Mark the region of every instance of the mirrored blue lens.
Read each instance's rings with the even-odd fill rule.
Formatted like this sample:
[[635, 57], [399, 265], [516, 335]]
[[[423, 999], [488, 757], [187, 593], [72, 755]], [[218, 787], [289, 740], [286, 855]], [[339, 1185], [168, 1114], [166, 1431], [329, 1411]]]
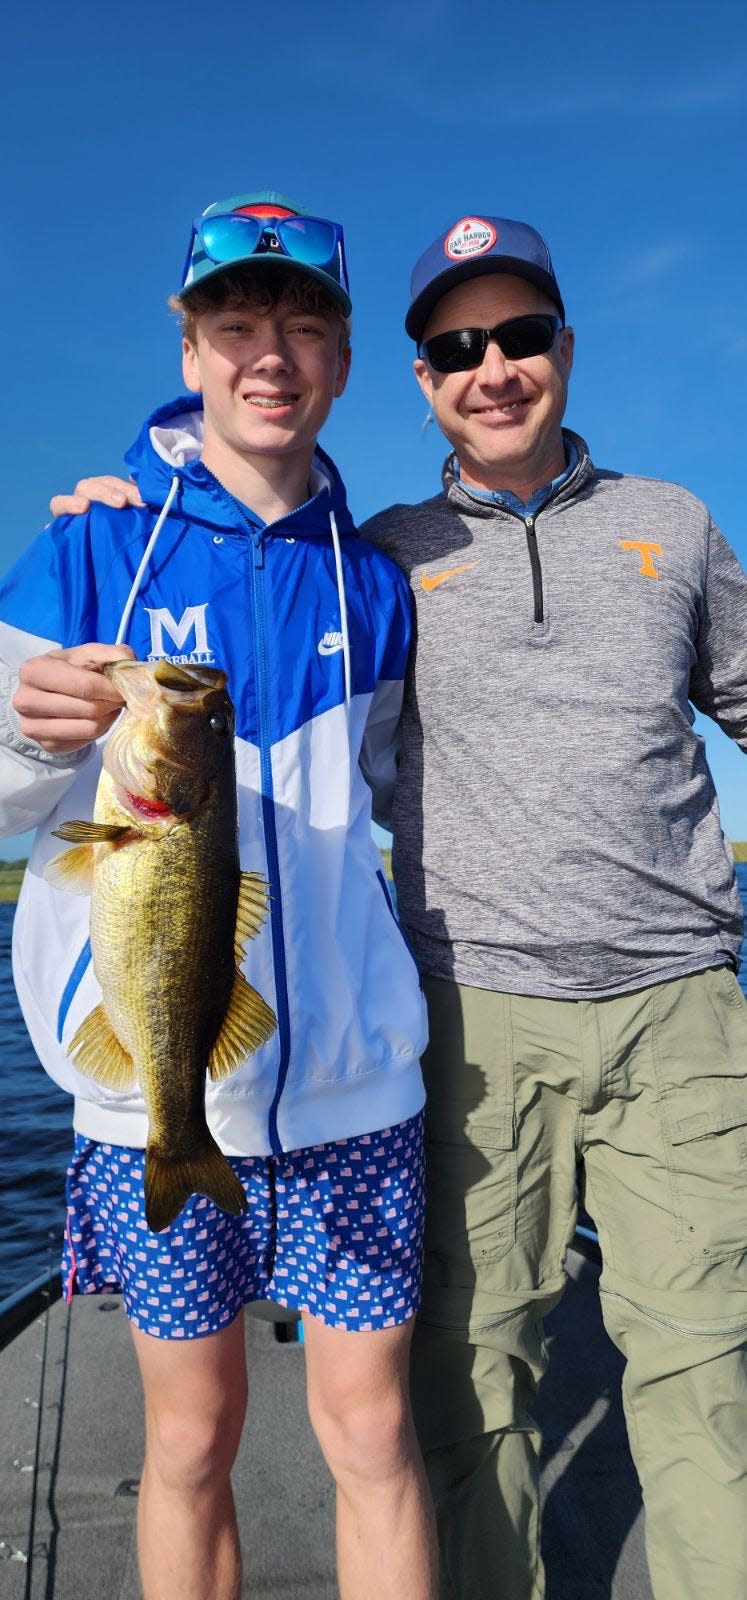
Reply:
[[338, 224], [322, 219], [303, 217], [275, 218], [236, 213], [225, 213], [204, 217], [195, 222], [193, 239], [183, 278], [184, 283], [193, 271], [197, 278], [205, 273], [205, 259], [221, 266], [272, 256], [319, 270], [341, 288], [348, 298], [347, 279], [343, 253], [342, 230]]
[[214, 218], [209, 217], [202, 220], [200, 230], [203, 246], [213, 261], [223, 264], [242, 260], [253, 253], [265, 225], [262, 221], [251, 216], [221, 215]]
[[332, 224], [323, 220], [298, 217], [284, 219], [276, 224], [276, 232], [283, 246], [291, 258], [303, 264], [321, 266], [330, 263], [336, 251], [337, 231]]

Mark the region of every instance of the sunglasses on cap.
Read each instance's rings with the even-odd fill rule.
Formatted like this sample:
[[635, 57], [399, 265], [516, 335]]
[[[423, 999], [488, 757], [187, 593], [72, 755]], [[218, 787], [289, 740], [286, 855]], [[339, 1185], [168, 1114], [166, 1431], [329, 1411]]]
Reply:
[[495, 341], [506, 358], [513, 361], [543, 354], [550, 350], [557, 333], [565, 325], [559, 316], [537, 312], [509, 319], [490, 328], [466, 328], [449, 331], [424, 340], [418, 345], [418, 354], [437, 373], [451, 373], [475, 369], [481, 365], [490, 341]]
[[196, 243], [211, 262], [221, 266], [242, 262], [256, 255], [283, 256], [298, 265], [319, 268], [347, 292], [343, 230], [340, 224], [329, 220], [302, 215], [281, 218], [229, 212], [195, 218], [182, 280], [183, 286], [196, 251]]

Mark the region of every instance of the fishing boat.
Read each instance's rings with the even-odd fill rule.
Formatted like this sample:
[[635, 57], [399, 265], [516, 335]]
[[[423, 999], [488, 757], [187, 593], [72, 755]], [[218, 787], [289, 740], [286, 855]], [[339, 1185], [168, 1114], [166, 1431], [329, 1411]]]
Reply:
[[[143, 1444], [142, 1412], [135, 1358], [120, 1295], [76, 1296], [68, 1306], [61, 1297], [58, 1273], [49, 1271], [0, 1304], [0, 1391], [2, 1395], [2, 1449], [0, 1453], [0, 1600], [138, 1600], [135, 1522]], [[619, 1396], [622, 1361], [601, 1327], [597, 1289], [599, 1263], [574, 1249], [568, 1257], [570, 1280], [565, 1298], [548, 1323], [551, 1363], [538, 1408], [543, 1429], [544, 1548], [551, 1600], [589, 1600], [604, 1593], [612, 1600], [652, 1600], [644, 1551], [640, 1493], [628, 1450]], [[263, 1306], [245, 1317], [251, 1400], [234, 1479], [245, 1572], [243, 1593], [254, 1600], [334, 1600], [334, 1488], [306, 1416], [304, 1352], [296, 1321], [280, 1308]]]

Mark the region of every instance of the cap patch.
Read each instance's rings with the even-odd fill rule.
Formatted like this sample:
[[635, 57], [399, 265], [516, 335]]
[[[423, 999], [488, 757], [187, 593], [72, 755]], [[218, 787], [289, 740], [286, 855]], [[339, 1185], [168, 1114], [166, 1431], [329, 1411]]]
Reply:
[[297, 214], [281, 204], [256, 203], [235, 208], [238, 215], [251, 215], [258, 218], [283, 218], [295, 216]]
[[497, 241], [498, 236], [497, 231], [487, 219], [467, 217], [459, 221], [447, 236], [444, 247], [446, 255], [451, 259], [456, 260], [483, 254], [491, 249]]

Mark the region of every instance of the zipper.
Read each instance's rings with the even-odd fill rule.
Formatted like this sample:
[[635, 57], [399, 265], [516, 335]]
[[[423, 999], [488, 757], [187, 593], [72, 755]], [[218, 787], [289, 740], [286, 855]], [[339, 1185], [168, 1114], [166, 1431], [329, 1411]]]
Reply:
[[534, 620], [537, 625], [544, 622], [544, 605], [542, 571], [538, 548], [534, 517], [530, 516], [524, 520], [532, 577], [534, 613]]
[[[532, 579], [533, 601], [533, 619], [535, 624], [543, 624], [545, 619], [544, 614], [544, 599], [542, 570], [536, 534], [536, 519], [558, 498], [566, 491], [581, 462], [579, 460], [570, 478], [565, 480], [541, 506], [536, 513], [525, 518], [505, 505], [496, 507], [504, 514], [522, 522], [525, 529]], [[464, 494], [470, 492], [463, 489]]]
[[[535, 514], [525, 518], [518, 518], [524, 522], [532, 575], [534, 614], [534, 624], [541, 624], [545, 622], [542, 570], [536, 535], [536, 519], [542, 514], [559, 498], [568, 490], [570, 482], [574, 479], [583, 458], [580, 459], [571, 475], [543, 503]], [[507, 507], [502, 507], [503, 511], [508, 511]], [[507, 512], [511, 515], [518, 515], [517, 513]]]
[[269, 715], [268, 692], [268, 661], [264, 587], [264, 543], [261, 531], [251, 530], [253, 551], [252, 570], [253, 626], [257, 683], [258, 728], [259, 738], [262, 810], [269, 881], [274, 890], [270, 918], [274, 966], [280, 1059], [275, 1092], [269, 1113], [269, 1135], [272, 1151], [276, 1156], [282, 1153], [277, 1121], [279, 1104], [287, 1077], [290, 1055], [290, 1022], [281, 888], [270, 746], [268, 734]]
[[[525, 530], [532, 580], [533, 602], [533, 620], [536, 625], [544, 623], [544, 601], [542, 569], [538, 546], [535, 523], [537, 518], [533, 515], [524, 518], [506, 506], [498, 507], [503, 514], [522, 522]], [[540, 510], [544, 510], [549, 501]]]
[[252, 547], [252, 626], [257, 682], [258, 731], [260, 759], [261, 804], [268, 874], [272, 890], [270, 919], [280, 1059], [275, 1092], [268, 1116], [270, 1145], [275, 1156], [283, 1153], [277, 1124], [278, 1107], [288, 1073], [291, 1041], [282, 898], [269, 735], [268, 655], [264, 589], [265, 555], [263, 533], [252, 524], [242, 503], [227, 490], [209, 469], [202, 466], [205, 473], [211, 477], [225, 498], [234, 506], [243, 526], [247, 527]]

